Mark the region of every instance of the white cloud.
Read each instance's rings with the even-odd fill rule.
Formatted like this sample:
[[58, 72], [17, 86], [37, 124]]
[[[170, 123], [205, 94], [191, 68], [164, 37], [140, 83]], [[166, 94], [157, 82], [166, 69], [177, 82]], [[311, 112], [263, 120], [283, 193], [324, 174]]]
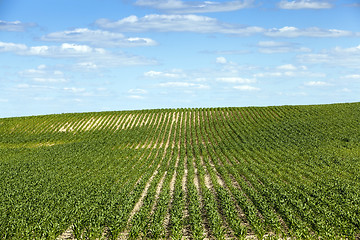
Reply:
[[319, 53], [307, 54], [300, 55], [297, 57], [299, 61], [303, 63], [318, 64], [327, 64], [332, 66], [343, 67], [349, 68], [360, 69], [360, 45], [354, 47], [344, 48], [340, 47], [336, 47], [330, 50], [323, 50]]
[[360, 53], [360, 45], [359, 45], [355, 47], [345, 48], [339, 47], [335, 47], [333, 51], [335, 53], [344, 54], [342, 53], [351, 54], [355, 54], [359, 55]]
[[305, 92], [285, 92], [287, 93], [282, 92], [278, 92], [277, 95], [284, 96], [295, 97], [299, 97], [299, 96], [301, 97], [306, 96], [309, 94]]
[[45, 82], [49, 84], [44, 84], [41, 82], [36, 82], [36, 84], [26, 84], [28, 83], [17, 84], [14, 88], [15, 91], [25, 91], [32, 94], [32, 96], [36, 96], [33, 98], [39, 100], [51, 97], [53, 99], [57, 99], [60, 97], [66, 100], [68, 96], [81, 98], [84, 97], [99, 97], [110, 96], [106, 88], [94, 88], [89, 91], [85, 87], [71, 86], [66, 86], [62, 85], [60, 86], [50, 85], [48, 80]]
[[56, 83], [67, 82], [67, 80], [64, 76], [64, 72], [57, 70], [53, 70], [47, 69], [47, 65], [40, 65], [35, 69], [29, 69], [19, 72], [19, 75], [24, 78], [30, 78], [32, 81], [40, 83]]
[[57, 90], [60, 88], [56, 87], [47, 85], [40, 84], [42, 85], [38, 85], [23, 83], [19, 84], [18, 83], [15, 87], [15, 89], [20, 90], [30, 89], [39, 90], [43, 90], [48, 91], [53, 90]]
[[64, 78], [33, 78], [33, 81], [38, 82], [49, 83], [53, 83], [66, 82], [68, 81]]
[[29, 70], [21, 71], [20, 74], [22, 77], [32, 77], [40, 75], [44, 75], [45, 73], [45, 71], [38, 69], [27, 69]]
[[197, 82], [204, 82], [208, 80], [206, 77], [199, 77], [192, 79]]
[[306, 71], [308, 69], [307, 66], [301, 65], [303, 66], [295, 66], [292, 64], [286, 64], [278, 66], [277, 65], [276, 69], [281, 70], [295, 71], [296, 70], [302, 70]]
[[98, 67], [95, 63], [91, 62], [79, 62], [81, 63], [77, 63], [75, 66], [76, 69], [89, 70], [94, 70], [98, 69]]
[[300, 29], [292, 26], [287, 26], [280, 28], [265, 29], [257, 26], [246, 26], [238, 24], [232, 24], [218, 21], [216, 18], [191, 14], [183, 15], [170, 14], [168, 15], [150, 14], [140, 18], [134, 15], [116, 21], [112, 21], [107, 19], [98, 19], [95, 24], [101, 28], [125, 32], [184, 32], [207, 33], [216, 33], [229, 34], [243, 36], [249, 36], [257, 34], [263, 34], [270, 37], [285, 37], [289, 38], [302, 37], [353, 37], [360, 36], [360, 33], [335, 29], [323, 29], [316, 27], [312, 27], [304, 29]]
[[55, 99], [52, 97], [34, 97], [33, 99], [37, 101], [50, 101]]
[[238, 55], [247, 54], [251, 52], [252, 51], [246, 50], [216, 50], [218, 51], [210, 50], [201, 50], [203, 51], [199, 51], [199, 53], [208, 54], [225, 55]]
[[324, 73], [320, 73], [304, 71], [286, 71], [278, 72], [280, 71], [276, 71], [274, 72], [268, 72], [256, 73], [255, 72], [254, 77], [259, 78], [276, 78], [285, 77], [283, 78], [290, 77], [305, 77], [318, 78], [322, 78], [326, 77], [326, 74]]
[[75, 44], [63, 43], [61, 46], [61, 50], [65, 52], [74, 52], [82, 54], [83, 53], [89, 53], [94, 51], [97, 52], [102, 53], [106, 50], [99, 48], [94, 49], [86, 45], [79, 45]]
[[23, 44], [10, 43], [6, 42], [1, 42], [0, 40], [0, 52], [17, 52], [27, 50], [27, 46]]
[[126, 37], [122, 34], [99, 30], [92, 30], [85, 28], [79, 28], [74, 30], [68, 31], [57, 32], [51, 33], [42, 37], [41, 40], [45, 41], [64, 42], [84, 42], [88, 43], [92, 45], [106, 47], [124, 47], [147, 46], [153, 46], [157, 44], [156, 41], [149, 38], [131, 37]]
[[164, 32], [185, 32], [208, 33], [216, 33], [233, 34], [246, 36], [264, 32], [263, 28], [254, 26], [246, 27], [239, 25], [230, 24], [219, 22], [217, 19], [205, 16], [193, 15], [164, 15], [152, 14], [139, 18], [134, 15], [115, 21], [111, 21], [107, 19], [100, 19], [96, 21], [97, 25], [102, 28], [128, 32], [143, 32], [147, 31]]
[[138, 100], [143, 99], [146, 98], [144, 96], [136, 95], [130, 95], [126, 97], [129, 97], [127, 98], [136, 99], [140, 99]]
[[32, 87], [28, 84], [19, 84], [15, 86], [17, 87], [16, 88], [20, 89], [24, 89]]
[[209, 88], [209, 86], [207, 85], [202, 84], [198, 84], [187, 82], [166, 82], [164, 83], [160, 83], [159, 86], [162, 87], [167, 87], [188, 88], [205, 89]]
[[291, 45], [291, 43], [285, 42], [267, 41], [262, 41], [258, 42], [257, 46], [260, 47], [280, 47], [287, 46]]
[[[27, 51], [20, 52], [20, 54], [27, 55], [47, 55], [51, 52], [49, 52], [50, 47], [48, 46], [33, 46], [35, 47], [31, 47], [27, 49]], [[55, 50], [55, 48], [52, 48], [52, 50]]]
[[176, 78], [185, 77], [186, 75], [182, 73], [182, 71], [181, 70], [177, 70], [175, 69], [170, 72], [166, 72], [154, 71], [152, 70], [144, 73], [145, 78], [146, 77], [155, 78]]
[[165, 73], [156, 71], [151, 70], [151, 71], [146, 72], [145, 71], [144, 76], [149, 77], [158, 77], [163, 75]]
[[44, 64], [42, 64], [37, 67], [40, 71], [41, 70], [46, 69], [48, 67]]
[[297, 44], [292, 43], [288, 42], [268, 41], [259, 41], [257, 45], [259, 49], [259, 52], [267, 54], [279, 53], [294, 52], [309, 52], [312, 51], [308, 48], [302, 47], [298, 47]]
[[128, 93], [131, 94], [126, 97], [133, 99], [137, 99], [139, 100], [141, 99], [145, 99], [145, 96], [143, 95], [147, 94], [147, 90], [138, 88], [134, 89], [130, 89], [129, 88]]
[[[157, 60], [148, 59], [141, 56], [131, 55], [121, 52], [109, 52], [102, 48], [94, 48], [87, 45], [72, 44], [68, 43], [64, 43], [59, 46], [35, 46], [29, 47], [23, 44], [19, 44], [0, 42], [0, 52], [12, 52], [18, 55], [29, 56], [35, 56], [49, 58], [75, 58], [81, 60], [80, 65], [76, 66], [80, 68], [83, 67], [115, 67], [119, 66], [142, 65], [153, 65], [157, 63]], [[86, 63], [90, 63], [90, 65], [86, 66]]]
[[343, 92], [347, 92], [348, 93], [352, 92], [352, 90], [348, 88], [344, 88], [340, 90]]
[[148, 92], [144, 89], [138, 89], [140, 88], [136, 89], [129, 89], [128, 93], [135, 94], [145, 94]]
[[37, 25], [33, 23], [23, 23], [19, 21], [14, 21], [10, 22], [8, 21], [4, 21], [0, 20], [0, 31], [6, 31], [21, 32], [26, 30], [26, 28], [31, 27], [33, 27]]
[[290, 1], [282, 0], [282, 1], [278, 3], [278, 7], [282, 9], [289, 9], [293, 10], [302, 9], [323, 9], [332, 8], [333, 6], [332, 4], [326, 1], [322, 1], [306, 0], [300, 0]]
[[80, 45], [74, 44], [64, 43], [60, 46], [45, 46], [47, 45], [39, 46], [35, 46], [29, 47], [23, 44], [19, 44], [3, 42], [0, 42], [0, 52], [13, 52], [19, 55], [44, 56], [42, 57], [77, 57], [92, 54], [104, 54], [107, 52], [101, 48], [93, 48], [89, 46], [85, 45]]
[[5, 103], [10, 101], [8, 99], [0, 98], [0, 103]]
[[225, 64], [227, 63], [227, 59], [224, 57], [217, 57], [216, 59], [216, 63]]
[[289, 26], [284, 26], [286, 27], [278, 28], [274, 28], [267, 30], [264, 34], [264, 35], [272, 37], [285, 37], [289, 38], [302, 37], [343, 37], [357, 36], [360, 34], [349, 31], [334, 29], [323, 29], [316, 27], [312, 27], [304, 29], [300, 29], [295, 27]]
[[100, 68], [116, 67], [123, 66], [147, 65], [153, 65], [158, 64], [156, 60], [146, 58], [142, 56], [132, 55], [127, 54], [122, 52], [113, 52], [115, 53], [110, 53], [99, 55], [93, 55], [87, 59], [91, 61], [95, 64]]
[[306, 78], [322, 78], [326, 77], [326, 73], [308, 71], [308, 69], [305, 65], [296, 66], [292, 64], [286, 64], [271, 68], [266, 68], [266, 71], [262, 72], [258, 72], [253, 75], [254, 78]]
[[246, 76], [251, 76], [251, 72], [254, 70], [255, 66], [240, 66], [235, 63], [231, 61], [226, 60], [226, 64], [219, 64], [214, 66], [214, 68], [206, 68], [184, 69], [174, 69], [159, 71], [154, 71], [154, 70], [143, 73], [143, 76], [154, 79], [162, 79], [166, 82], [175, 82], [177, 83], [173, 85], [179, 84], [177, 82], [186, 82], [180, 84], [196, 83], [205, 84], [217, 82], [224, 82], [236, 84], [237, 83], [252, 83], [256, 82], [256, 78]]
[[299, 55], [298, 58], [300, 62], [307, 63], [328, 63], [332, 61], [331, 57], [329, 54], [325, 53], [314, 53], [312, 54], [307, 54]]
[[262, 89], [248, 85], [240, 85], [238, 86], [234, 86], [233, 88], [237, 90], [244, 91], [258, 91]]
[[252, 6], [253, 0], [235, 1], [229, 1], [225, 2], [225, 1], [220, 2], [212, 1], [192, 1], [170, 0], [137, 0], [135, 4], [139, 6], [149, 7], [170, 12], [175, 13], [182, 13], [180, 14], [189, 13], [195, 13], [218, 12], [233, 11], [237, 10], [250, 7]]
[[284, 65], [278, 66], [277, 69], [284, 70], [297, 70], [297, 67], [293, 66], [295, 65], [290, 64], [286, 64]]
[[69, 87], [64, 87], [63, 90], [67, 92], [76, 93], [74, 94], [79, 93], [83, 93], [85, 92], [85, 88]]
[[225, 82], [230, 83], [242, 83], [240, 84], [249, 83], [255, 83], [256, 81], [256, 79], [251, 79], [236, 77], [219, 77], [221, 78], [216, 78], [217, 81]]
[[310, 81], [305, 83], [304, 84], [304, 85], [312, 87], [320, 87], [328, 86], [332, 85], [328, 83], [323, 81]]
[[256, 73], [255, 72], [254, 77], [258, 78], [269, 77], [279, 77], [283, 76], [283, 73], [281, 72], [265, 72], [261, 73]]
[[360, 79], [360, 74], [348, 74], [350, 75], [346, 75], [341, 78], [345, 79]]

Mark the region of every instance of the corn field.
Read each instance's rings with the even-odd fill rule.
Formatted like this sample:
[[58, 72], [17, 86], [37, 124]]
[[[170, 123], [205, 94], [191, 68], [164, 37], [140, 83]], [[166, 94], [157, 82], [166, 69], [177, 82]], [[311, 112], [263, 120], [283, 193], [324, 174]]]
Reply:
[[360, 233], [360, 103], [326, 105], [231, 108], [170, 109], [66, 114], [0, 119], [0, 239], [271, 239], [359, 239]]

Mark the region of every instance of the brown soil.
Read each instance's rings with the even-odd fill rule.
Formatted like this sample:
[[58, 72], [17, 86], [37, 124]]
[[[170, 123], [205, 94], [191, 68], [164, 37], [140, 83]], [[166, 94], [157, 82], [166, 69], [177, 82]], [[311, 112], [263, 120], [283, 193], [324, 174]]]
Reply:
[[154, 203], [150, 212], [150, 216], [151, 215], [153, 214], [155, 210], [155, 206], [159, 198], [160, 193], [164, 182], [164, 180], [167, 174], [167, 171], [165, 171], [157, 186], [155, 194]]
[[69, 228], [64, 231], [66, 232], [64, 232], [59, 236], [55, 239], [58, 240], [75, 240], [75, 238], [72, 227], [71, 225]]
[[135, 205], [133, 209], [130, 214], [130, 215], [128, 219], [128, 222], [129, 224], [136, 212], [138, 212], [143, 204], [143, 201], [145, 197], [147, 194], [149, 188], [151, 184], [151, 183], [156, 175], [157, 175], [158, 171], [158, 170], [159, 165], [152, 175], [146, 184], [144, 189], [139, 200], [138, 201]]

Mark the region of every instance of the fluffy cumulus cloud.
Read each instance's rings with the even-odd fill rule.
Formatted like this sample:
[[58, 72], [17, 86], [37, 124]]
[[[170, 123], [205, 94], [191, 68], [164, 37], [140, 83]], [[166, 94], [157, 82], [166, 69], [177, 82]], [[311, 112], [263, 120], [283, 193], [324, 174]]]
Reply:
[[79, 60], [82, 65], [77, 65], [77, 67], [95, 67], [104, 66], [111, 67], [118, 66], [141, 65], [152, 65], [158, 63], [154, 60], [148, 59], [144, 57], [133, 55], [126, 54], [121, 52], [110, 52], [102, 48], [94, 48], [90, 46], [70, 43], [64, 43], [59, 46], [49, 46], [45, 45], [39, 46], [34, 46], [30, 47], [23, 44], [8, 43], [4, 42], [0, 42], [0, 52], [12, 52], [18, 55], [27, 56], [35, 56], [49, 58], [74, 58]]
[[37, 25], [33, 23], [23, 23], [19, 21], [4, 21], [0, 20], [0, 31], [5, 31], [20, 32], [24, 31], [29, 27], [33, 27]]
[[124, 47], [147, 46], [153, 46], [157, 44], [156, 41], [149, 38], [131, 37], [125, 37], [123, 34], [100, 30], [92, 30], [85, 28], [79, 28], [70, 31], [66, 31], [58, 32], [51, 33], [42, 37], [41, 40], [45, 41], [64, 42], [85, 42], [95, 46], [112, 47]]
[[168, 15], [150, 14], [140, 18], [134, 15], [115, 21], [111, 21], [107, 19], [100, 19], [96, 21], [97, 25], [102, 28], [126, 32], [143, 32], [147, 31], [164, 32], [185, 32], [208, 33], [222, 33], [227, 34], [250, 35], [263, 32], [264, 28], [253, 26], [247, 27], [240, 25], [229, 24], [221, 22], [214, 18], [204, 16], [188, 14], [186, 15]]
[[278, 3], [278, 7], [282, 9], [288, 9], [292, 10], [303, 9], [326, 9], [331, 8], [334, 6], [328, 1], [324, 1], [304, 0], [298, 0], [292, 1], [282, 0], [282, 1]]
[[136, 0], [135, 5], [146, 7], [149, 7], [169, 12], [185, 14], [186, 13], [196, 13], [217, 12], [233, 11], [237, 10], [250, 7], [253, 5], [254, 0], [232, 1], [192, 1], [170, 0]]

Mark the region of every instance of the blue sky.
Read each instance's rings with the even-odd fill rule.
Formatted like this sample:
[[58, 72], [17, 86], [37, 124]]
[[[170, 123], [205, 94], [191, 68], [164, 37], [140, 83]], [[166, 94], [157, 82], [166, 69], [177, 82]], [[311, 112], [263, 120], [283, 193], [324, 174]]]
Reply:
[[256, 106], [305, 104], [317, 104], [359, 101], [360, 91], [360, 2], [356, 0], [297, 0], [293, 1], [285, 0], [264, 1], [250, 0], [233, 1], [137, 0], [86, 0], [0, 0], [0, 117], [6, 117], [72, 112], [165, 108]]

